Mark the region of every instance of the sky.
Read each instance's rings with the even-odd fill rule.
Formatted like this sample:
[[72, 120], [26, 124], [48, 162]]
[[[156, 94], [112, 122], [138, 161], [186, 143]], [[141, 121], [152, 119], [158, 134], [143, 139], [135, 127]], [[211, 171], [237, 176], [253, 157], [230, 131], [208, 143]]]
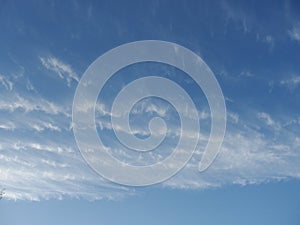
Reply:
[[[0, 205], [0, 225], [51, 224], [250, 224], [277, 224], [300, 225], [300, 194], [300, 84], [300, 4], [297, 0], [267, 1], [207, 1], [161, 1], [157, 0], [141, 1], [12, 1], [0, 0], [0, 190], [5, 189]], [[169, 156], [179, 140], [180, 116], [173, 105], [160, 98], [151, 97], [139, 101], [131, 110], [129, 119], [131, 128], [135, 136], [142, 139], [151, 136], [148, 124], [152, 117], [161, 117], [168, 127], [166, 138], [156, 150], [147, 154], [128, 150], [117, 140], [115, 131], [126, 132], [122, 126], [112, 127], [111, 118], [115, 116], [111, 111], [114, 100], [120, 91], [132, 81], [147, 76], [160, 76], [174, 81], [187, 92], [195, 104], [200, 124], [198, 147], [185, 167], [174, 176], [161, 183], [147, 187], [132, 187], [114, 183], [97, 174], [84, 159], [76, 143], [73, 132], [72, 107], [75, 91], [85, 71], [100, 56], [119, 45], [142, 40], [161, 40], [175, 43], [189, 49], [200, 56], [213, 72], [223, 92], [227, 111], [226, 133], [219, 154], [208, 169], [203, 172], [198, 172], [198, 164], [208, 143], [212, 120], [209, 105], [201, 88], [184, 72], [172, 66], [153, 62], [139, 63], [123, 68], [111, 77], [99, 94], [95, 114], [95, 125], [107, 152], [121, 161], [138, 166], [152, 164]], [[186, 132], [184, 138], [191, 138], [194, 134]], [[148, 89], [146, 84], [141, 90]]]

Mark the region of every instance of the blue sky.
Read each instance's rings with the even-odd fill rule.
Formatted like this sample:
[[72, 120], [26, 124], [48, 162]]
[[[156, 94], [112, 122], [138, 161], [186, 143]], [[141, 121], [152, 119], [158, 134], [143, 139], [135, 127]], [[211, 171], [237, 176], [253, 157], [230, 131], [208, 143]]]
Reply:
[[[0, 189], [6, 188], [4, 197], [0, 202], [0, 224], [83, 224], [85, 220], [91, 219], [90, 224], [106, 223], [113, 224], [199, 224], [199, 220], [206, 224], [299, 224], [300, 132], [300, 21], [300, 4], [296, 1], [146, 1], [7, 1], [0, 1]], [[114, 98], [124, 86], [135, 79], [153, 74], [174, 80], [187, 91], [197, 106], [201, 127], [199, 148], [185, 168], [172, 178], [160, 184], [145, 188], [134, 188], [111, 183], [94, 172], [83, 159], [76, 145], [72, 129], [72, 103], [77, 84], [88, 66], [98, 57], [113, 48], [129, 42], [150, 39], [169, 41], [185, 46], [200, 56], [209, 66], [214, 73], [222, 89], [226, 101], [227, 113], [227, 130], [220, 153], [209, 169], [202, 173], [198, 172], [197, 167], [208, 139], [211, 119], [208, 104], [202, 92], [185, 73], [169, 66], [152, 63], [130, 66], [118, 72], [110, 79], [98, 98], [96, 114], [97, 130], [110, 153], [120, 160], [138, 165], [150, 164], [168, 155], [178, 139], [177, 131], [180, 124], [175, 109], [164, 100], [152, 98], [140, 102], [132, 109], [131, 124], [136, 136], [143, 138], [150, 136], [146, 125], [151, 117], [159, 116], [165, 119], [169, 129], [167, 138], [155, 153], [143, 155], [128, 151], [116, 140], [110, 122], [110, 108]]]

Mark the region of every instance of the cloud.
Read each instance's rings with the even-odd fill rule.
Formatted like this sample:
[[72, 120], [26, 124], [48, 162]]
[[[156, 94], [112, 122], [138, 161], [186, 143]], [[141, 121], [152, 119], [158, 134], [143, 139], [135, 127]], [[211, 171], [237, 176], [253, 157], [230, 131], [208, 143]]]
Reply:
[[249, 32], [249, 15], [246, 14], [245, 11], [240, 8], [237, 7], [227, 1], [220, 1], [220, 6], [224, 13], [225, 13], [226, 21], [227, 23], [231, 20], [235, 23], [239, 25], [243, 30], [243, 31], [245, 34]]
[[[10, 91], [0, 97], [0, 130], [1, 134], [0, 151], [0, 184], [6, 188], [5, 199], [18, 200], [30, 200], [74, 198], [83, 198], [92, 200], [103, 199], [115, 199], [124, 196], [134, 194], [135, 189], [114, 184], [97, 175], [86, 163], [81, 156], [75, 142], [73, 134], [67, 127], [71, 122], [71, 100], [62, 105], [41, 96], [36, 92], [28, 92], [22, 95], [17, 92], [16, 87], [3, 86]], [[275, 180], [281, 180], [291, 178], [299, 178], [300, 170], [300, 157], [299, 153], [300, 139], [297, 132], [300, 128], [299, 119], [289, 118], [294, 123], [283, 125], [277, 116], [262, 112], [254, 112], [255, 124], [251, 119], [247, 120], [241, 112], [228, 111], [228, 125], [226, 134], [220, 154], [206, 172], [198, 173], [198, 165], [209, 136], [205, 124], [209, 122], [210, 115], [208, 110], [198, 111], [201, 121], [201, 132], [197, 134], [190, 132], [183, 133], [184, 138], [194, 138], [196, 134], [200, 136], [199, 149], [193, 156], [185, 168], [169, 180], [160, 185], [175, 188], [198, 189], [217, 187], [234, 184], [244, 185], [249, 184], [257, 184]], [[158, 115], [172, 119], [172, 110], [167, 107], [159, 107], [149, 100], [148, 104], [142, 104], [133, 111], [133, 115], [138, 117], [145, 113], [151, 116]], [[112, 115], [104, 104], [96, 104], [96, 110], [102, 118], [95, 121], [108, 131], [112, 129], [109, 118], [116, 115]], [[113, 151], [132, 162], [142, 163], [145, 159], [141, 157], [133, 158], [133, 154], [127, 154], [126, 149], [119, 149], [113, 145], [104, 150]], [[146, 159], [149, 164], [151, 159], [163, 159], [172, 143], [163, 148], [160, 153], [151, 155]], [[150, 135], [139, 122], [132, 130], [134, 134], [145, 135]], [[171, 127], [171, 132], [167, 134], [175, 140], [180, 134], [180, 129]], [[44, 59], [44, 63], [50, 68], [54, 67], [61, 68], [51, 61]], [[89, 109], [94, 106], [85, 101], [86, 105], [81, 105], [83, 111]], [[62, 78], [68, 81], [66, 77], [68, 73], [62, 72]], [[288, 130], [288, 126], [295, 126], [299, 129]], [[271, 128], [267, 135], [262, 128]], [[120, 126], [117, 130], [125, 132], [124, 128]], [[298, 84], [297, 78], [290, 81]], [[189, 116], [189, 108], [184, 113]]]
[[292, 90], [296, 88], [299, 84], [300, 86], [300, 76], [293, 76], [289, 78], [284, 80], [280, 81], [280, 84], [285, 86]]
[[16, 127], [14, 123], [10, 121], [2, 123], [0, 123], [0, 129], [9, 130], [14, 130]]
[[69, 117], [70, 117], [70, 114], [66, 108], [59, 106], [56, 104], [52, 102], [38, 96], [27, 96], [27, 98], [22, 97], [17, 93], [16, 92], [12, 94], [4, 97], [4, 94], [0, 100], [0, 110], [5, 110], [11, 112], [17, 111], [18, 110], [22, 110], [27, 113], [30, 112], [36, 111], [37, 112], [42, 112], [48, 114], [56, 115], [59, 114], [63, 114]]
[[78, 76], [73, 70], [70, 65], [66, 64], [58, 59], [50, 56], [46, 58], [40, 57], [40, 60], [43, 66], [47, 69], [53, 71], [58, 74], [60, 78], [66, 80], [68, 86], [71, 86], [72, 79], [73, 80], [77, 82], [79, 81], [79, 77]]
[[[298, 178], [300, 170], [299, 161], [299, 154], [296, 150], [300, 145], [300, 140], [297, 133], [290, 132], [288, 127], [283, 125], [271, 115], [265, 112], [259, 112], [253, 113], [261, 120], [254, 124], [235, 112], [228, 112], [228, 127], [221, 151], [215, 162], [210, 166], [208, 170], [202, 173], [198, 173], [198, 164], [201, 159], [203, 149], [208, 138], [202, 140], [199, 150], [194, 155], [185, 168], [169, 180], [165, 181], [162, 185], [168, 187], [190, 189], [199, 189], [217, 187], [221, 187], [225, 185], [237, 184], [239, 185], [258, 184], [276, 180], [284, 180], [290, 178]], [[270, 128], [270, 134], [266, 135], [262, 128]], [[186, 133], [184, 135], [186, 138], [190, 135]], [[203, 133], [200, 133], [200, 137], [203, 137]], [[163, 159], [165, 155], [160, 155]]]
[[4, 86], [6, 89], [7, 90], [11, 91], [13, 88], [13, 84], [9, 79], [4, 76], [5, 75], [0, 74], [0, 85]]
[[[297, 133], [290, 133], [287, 128], [281, 128], [283, 129], [280, 133], [272, 132], [271, 136], [267, 136], [258, 128], [254, 128], [251, 124], [246, 121], [240, 121], [241, 126], [236, 129], [231, 128], [227, 130], [221, 150], [217, 158], [209, 168], [205, 172], [201, 173], [197, 172], [197, 164], [201, 158], [201, 154], [195, 154], [186, 167], [179, 173], [163, 184], [165, 186], [174, 188], [193, 189], [204, 189], [218, 187], [222, 187], [226, 185], [239, 184], [237, 185], [259, 184], [273, 181], [284, 180], [292, 178], [299, 179], [300, 165], [299, 167], [300, 157], [298, 149], [300, 141]], [[263, 114], [270, 125], [274, 124], [266, 114]], [[284, 138], [282, 134], [289, 133], [288, 137]]]
[[300, 41], [300, 22], [299, 22], [295, 25], [294, 25], [292, 29], [288, 31], [288, 34], [291, 39], [295, 41]]
[[39, 131], [43, 131], [47, 129], [50, 130], [55, 131], [59, 131], [60, 133], [61, 129], [61, 128], [49, 122], [46, 122], [42, 121], [44, 122], [40, 122], [33, 124], [31, 124], [31, 127], [35, 130], [41, 132]]
[[132, 113], [137, 114], [148, 113], [152, 114], [156, 114], [161, 117], [165, 117], [168, 112], [169, 108], [164, 105], [159, 105], [151, 103], [149, 100], [144, 100], [140, 105], [139, 103], [139, 107], [135, 107]]
[[265, 38], [265, 41], [270, 44], [273, 44], [274, 43], [274, 39], [271, 35], [267, 35]]
[[241, 77], [254, 77], [255, 75], [254, 74], [247, 70], [243, 70], [240, 74]]
[[[194, 189], [199, 189], [217, 187], [234, 184], [242, 185], [253, 184], [258, 184], [276, 180], [284, 180], [290, 178], [298, 178], [300, 170], [299, 161], [299, 155], [296, 150], [300, 144], [300, 141], [297, 133], [290, 132], [288, 127], [281, 122], [275, 115], [271, 115], [265, 112], [253, 112], [257, 119], [255, 123], [251, 122], [253, 118], [247, 120], [240, 113], [229, 111], [227, 115], [229, 119], [225, 139], [220, 153], [215, 162], [210, 166], [208, 170], [202, 173], [198, 173], [198, 164], [201, 159], [203, 149], [208, 140], [205, 129], [201, 129], [200, 137], [202, 138], [199, 145], [199, 151], [196, 151], [192, 158], [184, 169], [175, 176], [163, 183], [163, 186], [175, 188]], [[144, 161], [138, 156], [135, 160], [132, 155], [124, 153], [123, 151], [115, 151], [122, 156], [130, 161]], [[102, 126], [108, 129], [112, 129], [111, 125], [109, 120], [97, 120]], [[184, 133], [184, 138], [193, 138], [195, 134]], [[178, 130], [170, 130], [177, 137], [181, 134]], [[140, 114], [147, 109], [146, 103], [141, 110], [137, 110]], [[156, 158], [165, 159], [165, 154], [161, 154]], [[268, 134], [263, 130], [269, 129]], [[122, 130], [122, 127], [117, 127], [118, 130]], [[169, 117], [168, 113], [162, 115]], [[143, 132], [142, 127], [138, 132]], [[107, 107], [103, 106], [100, 108], [104, 109]], [[104, 115], [108, 114], [106, 109]], [[296, 125], [300, 125], [297, 121]], [[187, 150], [190, 147], [186, 146]]]
[[274, 129], [275, 130], [279, 130], [281, 127], [280, 123], [276, 122], [272, 119], [270, 115], [264, 112], [261, 112], [257, 113], [257, 116], [258, 118], [263, 120], [266, 124], [267, 125]]
[[130, 194], [131, 191], [127, 188], [110, 183], [97, 175], [87, 166], [81, 157], [77, 152], [76, 147], [69, 141], [65, 145], [66, 139], [64, 138], [57, 142], [48, 141], [44, 138], [37, 142], [20, 138], [9, 138], [1, 142], [0, 151], [0, 184], [6, 188], [6, 194], [4, 198], [14, 200], [36, 200], [55, 198], [61, 199], [66, 197], [75, 198], [81, 197], [92, 200], [104, 198], [118, 198], [125, 195]]
[[76, 146], [73, 134], [69, 129], [71, 118], [70, 106], [66, 105], [60, 105], [43, 97], [36, 91], [29, 91], [26, 87], [18, 85], [10, 91], [1, 94], [0, 103], [0, 130], [1, 134], [0, 149], [0, 188], [6, 188], [5, 199], [14, 200], [31, 200], [72, 198], [83, 198], [93, 200], [105, 198], [108, 199], [117, 199], [132, 193], [133, 189], [126, 188], [118, 185], [113, 184], [98, 176], [83, 160]]
[[[61, 199], [68, 197], [94, 200], [103, 198], [114, 199], [124, 196], [134, 194], [135, 189], [110, 183], [103, 178], [94, 173], [82, 159], [76, 146], [72, 132], [68, 132], [56, 123], [44, 120], [36, 119], [34, 124], [40, 124], [36, 130], [53, 129], [55, 135], [50, 138], [45, 134], [41, 133], [38, 138], [25, 132], [18, 132], [19, 126], [12, 131], [14, 135], [8, 134], [0, 144], [0, 182], [7, 189], [5, 198], [10, 199], [36, 200], [56, 198]], [[234, 184], [242, 185], [263, 183], [269, 181], [286, 179], [290, 177], [298, 178], [300, 173], [299, 154], [296, 150], [300, 145], [299, 134], [291, 133], [288, 129], [265, 112], [259, 112], [255, 114], [263, 123], [258, 122], [258, 128], [235, 112], [229, 112], [228, 128], [220, 154], [208, 170], [202, 173], [198, 173], [198, 164], [201, 159], [202, 152], [209, 137], [202, 139], [199, 150], [193, 156], [185, 168], [172, 178], [160, 185], [173, 188], [196, 189], [202, 189]], [[109, 148], [130, 161], [143, 162], [143, 158], [135, 158], [121, 149], [115, 149]], [[273, 128], [270, 136], [266, 136], [260, 129], [262, 125]], [[150, 156], [154, 159], [162, 159], [165, 155], [158, 154]], [[63, 118], [64, 114], [47, 114], [53, 120], [55, 115]], [[109, 116], [105, 106], [100, 106], [105, 116]], [[281, 136], [281, 132], [288, 133], [287, 139]], [[195, 134], [184, 133], [186, 138]], [[30, 131], [29, 125], [22, 128]], [[29, 134], [23, 137], [21, 133]], [[300, 126], [300, 122], [293, 124]], [[204, 138], [201, 132], [200, 137]]]
[[236, 124], [239, 122], [239, 115], [237, 113], [231, 112], [227, 112], [228, 117], [231, 121], [232, 122]]

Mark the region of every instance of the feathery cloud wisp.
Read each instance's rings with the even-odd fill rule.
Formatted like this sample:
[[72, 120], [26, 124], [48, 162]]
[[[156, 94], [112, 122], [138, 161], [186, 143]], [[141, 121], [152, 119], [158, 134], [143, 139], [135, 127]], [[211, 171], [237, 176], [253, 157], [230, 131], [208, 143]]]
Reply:
[[291, 39], [296, 41], [300, 41], [300, 22], [298, 23], [295, 25], [294, 25], [292, 29], [288, 31], [288, 34]]
[[79, 77], [78, 76], [73, 70], [70, 65], [66, 64], [58, 59], [50, 56], [46, 58], [40, 57], [40, 60], [44, 67], [49, 70], [53, 71], [58, 74], [61, 79], [65, 79], [67, 81], [67, 85], [70, 86], [73, 79], [74, 80], [77, 82], [79, 81]]

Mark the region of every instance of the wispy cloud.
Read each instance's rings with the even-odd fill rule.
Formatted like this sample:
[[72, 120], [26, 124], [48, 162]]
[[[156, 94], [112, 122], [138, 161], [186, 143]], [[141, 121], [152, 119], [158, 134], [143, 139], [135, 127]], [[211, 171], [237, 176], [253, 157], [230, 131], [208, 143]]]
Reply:
[[[102, 29], [83, 37], [84, 31], [98, 30], [94, 27], [101, 17], [108, 14], [96, 6], [85, 7], [74, 2], [75, 7], [71, 14], [63, 7], [64, 21], [53, 20], [53, 14], [46, 11], [52, 25], [58, 29], [40, 29], [32, 23], [36, 18], [22, 18], [12, 14], [10, 24], [17, 22], [19, 35], [4, 22], [5, 39], [13, 38], [2, 50], [1, 54], [0, 89], [0, 188], [6, 188], [6, 199], [38, 200], [45, 199], [82, 198], [94, 200], [104, 198], [116, 198], [134, 193], [134, 189], [114, 184], [97, 175], [86, 163], [81, 156], [70, 126], [72, 119], [71, 112], [74, 87], [81, 77], [72, 59], [61, 57], [56, 49], [52, 49], [53, 55], [45, 55], [39, 52], [48, 52], [49, 43], [42, 46], [36, 41], [45, 37], [57, 46], [62, 46], [75, 51], [82, 66], [87, 66], [87, 59], [93, 58], [96, 53], [115, 45], [111, 35], [116, 32], [120, 43], [144, 33], [161, 32], [161, 37], [180, 43], [203, 55], [213, 71], [222, 71], [217, 77], [224, 92], [228, 106], [226, 135], [220, 153], [208, 170], [202, 173], [198, 173], [198, 165], [209, 137], [211, 117], [208, 104], [198, 89], [195, 82], [183, 82], [185, 88], [199, 104], [200, 133], [188, 130], [181, 134], [180, 122], [171, 105], [156, 105], [150, 101], [135, 107], [130, 114], [130, 130], [125, 129], [124, 123], [117, 126], [114, 131], [125, 132], [139, 136], [151, 135], [148, 128], [150, 118], [157, 115], [166, 118], [166, 123], [169, 128], [166, 139], [157, 155], [153, 150], [153, 159], [163, 159], [175, 146], [180, 136], [188, 140], [183, 151], [190, 148], [190, 139], [200, 135], [199, 148], [183, 170], [162, 185], [174, 188], [201, 189], [235, 184], [246, 185], [291, 178], [300, 178], [300, 120], [298, 115], [299, 109], [297, 104], [289, 104], [290, 108], [281, 106], [282, 118], [271, 109], [278, 109], [280, 103], [276, 97], [290, 98], [288, 103], [297, 102], [296, 95], [281, 95], [281, 91], [287, 88], [296, 90], [300, 84], [300, 74], [294, 72], [278, 83], [276, 72], [297, 68], [298, 45], [300, 40], [300, 23], [293, 23], [289, 28], [285, 26], [298, 17], [283, 15], [284, 4], [275, 4], [271, 10], [257, 10], [257, 6], [248, 1], [238, 2], [227, 0], [222, 0], [215, 3], [197, 4], [191, 5], [184, 3], [181, 17], [176, 20], [176, 13], [160, 4], [154, 4], [143, 20], [143, 27], [139, 27], [141, 21], [120, 21], [120, 18], [109, 18], [100, 24]], [[121, 115], [115, 115], [103, 104], [97, 104], [95, 118], [99, 135], [107, 145], [103, 150], [115, 153], [121, 159], [139, 163], [144, 162], [151, 164], [151, 158], [141, 157], [132, 154], [116, 140], [110, 119]], [[131, 76], [126, 76], [117, 81], [119, 74], [113, 77], [111, 86], [103, 96], [105, 101], [110, 101], [118, 87], [135, 77], [126, 67], [124, 72]], [[188, 74], [177, 76], [176, 68], [163, 70], [163, 74], [180, 84]], [[153, 23], [153, 16], [165, 12], [173, 20], [159, 21], [159, 26]], [[270, 80], [281, 86], [268, 95], [265, 84]], [[94, 105], [85, 98], [82, 105], [75, 106], [84, 111], [93, 109]], [[89, 40], [96, 40], [103, 45], [93, 43], [74, 49], [74, 44]], [[179, 21], [188, 34], [185, 38], [175, 32]], [[68, 26], [74, 15], [81, 15], [78, 26]], [[9, 43], [26, 44], [25, 51], [18, 50], [15, 46], [9, 46]], [[62, 31], [66, 25], [70, 28], [60, 38], [52, 31]], [[180, 109], [187, 117], [192, 116], [190, 108]], [[5, 58], [12, 54], [17, 54], [10, 64]], [[294, 49], [285, 49], [290, 55], [282, 54], [280, 50], [290, 46]], [[51, 82], [43, 76], [36, 75], [43, 73], [52, 76]], [[264, 104], [261, 97], [264, 93], [270, 104]], [[161, 74], [147, 69], [144, 74]], [[274, 46], [274, 51], [266, 52], [266, 48]], [[158, 127], [154, 135], [162, 135]], [[125, 29], [128, 22], [132, 22], [130, 29]], [[182, 63], [188, 67], [189, 63], [182, 58]], [[18, 12], [14, 6], [5, 8]], [[69, 43], [66, 34], [73, 38]], [[196, 23], [192, 21], [206, 21], [203, 23]]]
[[7, 90], [11, 91], [13, 88], [13, 82], [11, 82], [8, 78], [1, 74], [0, 75], [0, 85], [4, 86], [6, 89]]
[[25, 98], [21, 96], [17, 93], [13, 93], [12, 95], [7, 96], [3, 96], [0, 100], [0, 110], [5, 110], [11, 112], [13, 112], [17, 110], [23, 110], [23, 111], [28, 113], [33, 111], [42, 112], [49, 114], [57, 115], [58, 114], [63, 114], [69, 117], [70, 117], [70, 114], [67, 109], [56, 104], [52, 102], [38, 96], [29, 96]]
[[71, 118], [70, 106], [58, 104], [43, 97], [36, 91], [29, 91], [25, 83], [21, 88], [19, 84], [14, 88], [10, 89], [10, 83], [1, 94], [0, 103], [0, 131], [1, 135], [0, 148], [0, 187], [6, 188], [5, 198], [12, 200], [37, 200], [54, 198], [61, 199], [66, 197], [77, 198], [83, 198], [93, 200], [104, 198], [109, 199], [115, 199], [132, 193], [134, 190], [113, 184], [100, 177], [93, 171], [89, 168], [82, 158], [75, 144], [74, 136], [69, 129]]
[[[297, 133], [290, 132], [288, 128], [281, 123], [276, 117], [265, 112], [258, 112], [254, 113], [259, 120], [255, 124], [240, 117], [239, 113], [233, 112], [228, 112], [228, 127], [221, 151], [217, 159], [205, 173], [198, 173], [198, 164], [201, 159], [202, 153], [208, 138], [201, 142], [199, 151], [197, 151], [184, 169], [173, 177], [161, 185], [174, 188], [199, 189], [215, 187], [221, 187], [225, 185], [237, 184], [239, 185], [258, 184], [275, 180], [282, 180], [290, 178], [298, 178], [300, 168], [297, 163], [299, 163], [299, 155], [296, 150], [300, 144], [300, 141]], [[269, 129], [269, 135], [266, 135], [262, 128]], [[185, 133], [183, 138], [187, 138], [189, 134]], [[203, 132], [199, 135], [203, 137]]]
[[284, 80], [280, 81], [280, 84], [285, 86], [288, 87], [288, 88], [293, 90], [294, 89], [299, 85], [300, 85], [300, 76], [293, 76], [289, 78]]
[[231, 112], [229, 112], [227, 113], [228, 117], [231, 121], [232, 122], [235, 124], [237, 124], [239, 121], [239, 115], [237, 113]]
[[244, 77], [254, 77], [255, 75], [251, 72], [248, 70], [243, 70], [239, 75], [239, 76]]
[[39, 122], [35, 124], [32, 124], [31, 127], [37, 131], [43, 131], [47, 129], [50, 130], [55, 131], [59, 131], [60, 133], [61, 129], [61, 128], [49, 122]]
[[249, 25], [249, 19], [247, 14], [241, 9], [236, 7], [228, 1], [220, 1], [220, 6], [223, 11], [224, 11], [226, 18], [227, 23], [231, 20], [242, 28], [244, 33], [248, 33], [250, 28]]
[[14, 130], [16, 127], [14, 123], [10, 121], [2, 123], [0, 123], [0, 129], [9, 130]]
[[[83, 198], [94, 200], [104, 198], [111, 199], [134, 193], [134, 189], [110, 183], [92, 171], [83, 160], [76, 146], [72, 132], [66, 128], [66, 123], [71, 122], [71, 116], [68, 107], [56, 104], [42, 97], [37, 93], [22, 97], [14, 91], [8, 95], [4, 95], [0, 100], [0, 113], [10, 116], [0, 120], [0, 130], [3, 138], [0, 144], [0, 184], [6, 188], [6, 194], [5, 198], [10, 199], [37, 200], [55, 198], [61, 199], [66, 197]], [[198, 164], [201, 158], [204, 147], [208, 140], [207, 130], [201, 128], [199, 149], [182, 171], [161, 185], [176, 188], [201, 189], [233, 184], [245, 185], [254, 184], [291, 177], [298, 178], [300, 173], [298, 149], [300, 145], [299, 133], [292, 132], [273, 115], [263, 112], [253, 112], [257, 119], [254, 124], [244, 118], [240, 112], [228, 111], [228, 128], [220, 154], [208, 170], [203, 173], [198, 173]], [[121, 145], [108, 147], [108, 151], [121, 155], [122, 159], [139, 163], [150, 162], [163, 159], [169, 149], [168, 144], [157, 154], [151, 155], [147, 158], [140, 157], [134, 158], [134, 154], [127, 154], [126, 150], [118, 149]], [[166, 107], [160, 108], [149, 100], [147, 104], [143, 105], [131, 116], [139, 116], [144, 112], [151, 116], [155, 114], [170, 118], [170, 110]], [[96, 108], [101, 116], [101, 120], [95, 120], [104, 128], [112, 130], [109, 118], [113, 116], [104, 104], [98, 104]], [[131, 130], [135, 134], [149, 135], [148, 131], [138, 125]], [[180, 134], [179, 129], [171, 127], [171, 132], [167, 134], [176, 139]], [[182, 135], [186, 138], [192, 138], [199, 134], [186, 132]], [[200, 119], [206, 120], [210, 117], [209, 112], [203, 111]], [[271, 134], [267, 137], [262, 128], [269, 128]], [[295, 117], [293, 126], [300, 126], [299, 120]], [[124, 128], [118, 126], [116, 129], [124, 132]], [[85, 106], [90, 107], [90, 103]]]
[[168, 108], [166, 107], [158, 107], [157, 105], [153, 104], [148, 104], [144, 101], [139, 108], [134, 108], [136, 109], [131, 112], [137, 114], [145, 113], [149, 113], [153, 114], [154, 113], [162, 117], [164, 117], [168, 111]]
[[280, 123], [274, 121], [272, 117], [267, 113], [263, 112], [259, 112], [257, 115], [258, 118], [263, 120], [266, 124], [267, 125], [274, 129], [275, 130], [279, 130], [281, 127]]
[[288, 31], [288, 34], [291, 39], [296, 41], [300, 41], [300, 22], [299, 22], [293, 26], [293, 28]]
[[78, 76], [71, 67], [71, 66], [54, 57], [50, 56], [51, 57], [45, 57], [47, 58], [40, 57], [40, 60], [44, 67], [49, 70], [53, 71], [62, 79], [66, 80], [68, 86], [71, 86], [72, 79], [73, 80], [77, 82], [79, 81], [79, 77]]
[[[288, 129], [282, 127], [281, 132], [271, 130], [271, 136], [267, 136], [260, 128], [253, 128], [252, 124], [246, 121], [240, 121], [241, 126], [236, 129], [228, 128], [220, 153], [217, 158], [207, 171], [201, 173], [197, 172], [197, 164], [201, 158], [201, 154], [194, 156], [184, 170], [170, 180], [166, 181], [163, 185], [175, 188], [194, 189], [202, 189], [214, 187], [221, 187], [225, 185], [239, 184], [237, 185], [258, 184], [276, 180], [283, 180], [291, 178], [299, 179], [300, 169], [299, 162], [300, 160], [298, 151], [300, 140], [299, 142], [298, 134], [289, 132]], [[262, 113], [261, 116], [269, 126], [277, 126], [278, 122], [275, 122], [268, 114]], [[288, 132], [287, 139], [282, 137]]]
[[6, 140], [1, 142], [0, 151], [0, 184], [6, 188], [6, 199], [19, 200], [36, 200], [54, 198], [60, 199], [66, 197], [76, 198], [81, 197], [92, 200], [104, 198], [118, 198], [125, 195], [130, 194], [131, 191], [127, 188], [110, 183], [100, 177], [91, 170], [85, 163], [70, 140], [65, 145], [66, 137], [56, 142], [47, 140], [45, 136], [37, 142], [19, 137], [20, 138], [6, 138]]
[[[104, 198], [115, 198], [134, 193], [134, 189], [113, 184], [100, 177], [91, 170], [83, 160], [80, 155], [71, 132], [67, 132], [54, 136], [49, 140], [48, 135], [41, 134], [38, 141], [32, 135], [20, 136], [16, 127], [13, 136], [9, 135], [0, 144], [0, 183], [5, 185], [8, 199], [19, 199], [36, 200], [53, 198], [80, 197], [93, 200]], [[201, 143], [199, 151], [197, 151], [184, 169], [173, 177], [161, 185], [174, 188], [199, 189], [217, 187], [233, 184], [245, 185], [250, 184], [255, 184], [292, 177], [298, 178], [300, 173], [299, 155], [297, 149], [300, 145], [299, 135], [291, 132], [271, 115], [265, 112], [256, 112], [257, 117], [262, 121], [256, 123], [257, 128], [250, 122], [244, 119], [237, 112], [229, 112], [228, 128], [221, 151], [218, 157], [208, 170], [202, 173], [198, 173], [198, 164], [201, 159], [202, 152], [208, 139]], [[59, 125], [46, 122], [41, 122], [36, 130], [51, 129], [55, 132], [59, 133], [64, 131]], [[114, 150], [116, 154], [125, 154], [130, 161], [142, 162], [142, 158], [132, 158], [133, 156], [117, 149], [109, 149]], [[266, 136], [261, 129], [262, 126], [271, 127], [271, 136]], [[165, 156], [159, 154], [152, 157], [159, 160]], [[99, 108], [105, 111], [104, 115], [109, 116], [107, 109], [103, 106]], [[288, 133], [286, 140], [280, 133]], [[196, 135], [184, 133], [185, 137]]]

